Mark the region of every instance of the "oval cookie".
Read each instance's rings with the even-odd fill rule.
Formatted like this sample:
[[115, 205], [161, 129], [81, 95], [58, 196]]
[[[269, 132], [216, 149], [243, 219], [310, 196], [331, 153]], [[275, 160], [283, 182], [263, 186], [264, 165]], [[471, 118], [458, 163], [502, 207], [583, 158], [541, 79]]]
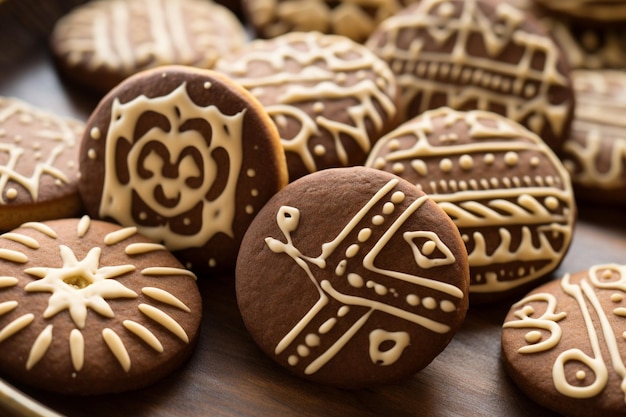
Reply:
[[611, 204], [622, 205], [626, 204], [626, 123], [623, 118], [626, 113], [626, 73], [615, 70], [577, 70], [572, 72], [577, 98], [577, 106], [571, 136], [563, 146], [561, 157], [571, 176], [575, 188], [577, 201], [592, 204]]
[[183, 267], [165, 248], [140, 235], [134, 227], [124, 228], [110, 223], [92, 220], [86, 216], [80, 219], [64, 219], [45, 222], [31, 222], [0, 236], [0, 262], [3, 272], [0, 280], [0, 369], [3, 374], [30, 386], [61, 393], [87, 395], [126, 391], [151, 384], [173, 371], [189, 357], [195, 344], [202, 313], [200, 296], [194, 275]]
[[344, 37], [313, 32], [295, 32], [269, 40], [258, 40], [251, 43], [238, 54], [219, 62], [216, 69], [226, 73], [250, 91], [261, 102], [276, 124], [284, 147], [291, 181], [309, 173], [328, 168], [362, 165], [373, 143], [397, 123], [397, 93], [394, 76], [385, 63], [364, 47]]
[[0, 230], [5, 231], [18, 226], [25, 221], [70, 217], [78, 214], [82, 208], [78, 192], [78, 152], [85, 123], [76, 120], [59, 116], [45, 110], [37, 108], [19, 99], [4, 97], [0, 97]]
[[605, 416], [622, 416], [626, 414], [626, 393], [624, 389], [626, 382], [624, 328], [626, 321], [626, 268], [623, 264], [594, 265], [589, 270], [567, 275], [560, 279], [551, 281], [534, 290], [512, 306], [504, 321], [502, 331], [502, 357], [505, 369], [520, 389], [536, 402], [563, 415], [578, 417]]
[[81, 176], [79, 188], [88, 213], [94, 218], [109, 219], [126, 226], [135, 226], [145, 235], [174, 251], [187, 267], [199, 273], [233, 268], [239, 244], [248, 225], [265, 202], [288, 181], [283, 151], [274, 125], [259, 103], [247, 91], [225, 76], [212, 71], [179, 66], [166, 66], [143, 72], [127, 79], [103, 98], [88, 120], [81, 150]]
[[479, 111], [459, 112], [445, 107], [427, 112], [405, 123], [381, 139], [372, 151], [365, 165], [397, 174], [419, 187], [433, 198], [458, 226], [467, 247], [471, 276], [470, 294], [473, 303], [498, 301], [531, 285], [551, 272], [560, 264], [570, 245], [576, 216], [576, 206], [569, 176], [562, 163], [540, 138], [517, 123], [495, 113]]
[[557, 45], [533, 16], [505, 2], [494, 2], [487, 0], [425, 0], [408, 7], [383, 22], [365, 44], [387, 62], [397, 77], [402, 92], [406, 118], [414, 117], [427, 110], [445, 106], [460, 110], [488, 110], [504, 115], [522, 124], [540, 136], [552, 149], [557, 150], [568, 135], [574, 108], [574, 97], [566, 59]]
[[125, 78], [142, 70], [159, 66], [175, 64], [206, 68], [212, 68], [218, 58], [240, 48], [247, 40], [245, 29], [230, 10], [211, 1], [191, 0], [98, 0], [77, 7], [57, 22], [50, 36], [50, 46], [60, 72], [73, 82], [79, 83], [99, 93], [106, 93]]
[[466, 253], [457, 229], [446, 214], [420, 190], [395, 175], [362, 167], [328, 169], [311, 174], [292, 183], [272, 198], [255, 219], [245, 236], [238, 259], [236, 273], [236, 291], [238, 304], [246, 326], [262, 350], [287, 370], [309, 380], [340, 387], [359, 388], [388, 383], [408, 376], [428, 365], [446, 346], [462, 323], [467, 309], [468, 269]]

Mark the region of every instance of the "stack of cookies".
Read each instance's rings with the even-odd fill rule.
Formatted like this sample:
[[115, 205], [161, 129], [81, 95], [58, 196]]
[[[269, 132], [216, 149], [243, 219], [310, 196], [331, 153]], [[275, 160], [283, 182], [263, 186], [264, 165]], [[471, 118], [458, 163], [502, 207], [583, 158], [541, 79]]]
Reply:
[[[554, 384], [538, 384], [546, 394], [529, 395], [544, 406], [575, 415], [626, 412], [620, 378], [607, 374], [603, 355], [614, 361], [625, 352], [612, 336], [622, 316], [623, 267], [617, 264], [590, 267], [589, 271], [558, 279], [552, 275], [567, 253], [574, 235], [578, 204], [624, 205], [626, 130], [617, 115], [626, 105], [626, 46], [622, 39], [626, 2], [449, 0], [343, 2], [277, 0], [232, 2], [228, 7], [204, 0], [97, 0], [76, 8], [57, 22], [50, 38], [50, 51], [60, 76], [100, 100], [86, 121], [68, 120], [8, 97], [0, 101], [1, 182], [0, 261], [6, 271], [0, 279], [0, 347], [16, 353], [0, 361], [1, 374], [44, 389], [86, 395], [134, 389], [162, 378], [191, 355], [199, 328], [202, 301], [194, 279], [231, 276], [243, 321], [260, 349], [289, 371], [311, 381], [343, 388], [364, 388], [401, 380], [426, 367], [448, 344], [462, 324], [469, 306], [513, 304], [501, 333], [505, 367], [519, 385], [535, 384], [535, 368], [552, 362]], [[578, 345], [578, 333], [560, 334], [586, 325], [586, 331], [611, 340], [605, 353], [595, 343]], [[562, 398], [577, 398], [573, 409], [561, 409]], [[88, 352], [106, 349], [97, 364]], [[588, 315], [587, 299], [598, 315]]]

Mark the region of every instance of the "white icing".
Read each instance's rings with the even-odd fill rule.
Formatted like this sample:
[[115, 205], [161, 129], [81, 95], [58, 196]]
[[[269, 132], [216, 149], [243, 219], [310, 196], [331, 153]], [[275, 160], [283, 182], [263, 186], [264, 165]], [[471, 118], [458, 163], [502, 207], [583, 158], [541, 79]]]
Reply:
[[129, 372], [131, 365], [131, 361], [127, 350], [125, 347], [123, 342], [119, 336], [112, 330], [108, 328], [104, 328], [102, 332], [102, 336], [106, 344], [117, 360], [125, 372]]
[[53, 326], [48, 324], [44, 329], [38, 336], [32, 346], [26, 363], [26, 369], [31, 370], [43, 357], [49, 348], [51, 344], [52, 340], [52, 336]]
[[70, 351], [70, 355], [73, 367], [76, 372], [80, 371], [84, 364], [85, 347], [85, 343], [84, 338], [81, 332], [77, 329], [73, 329], [70, 333], [69, 342]]
[[169, 331], [176, 336], [185, 343], [189, 343], [189, 338], [182, 326], [177, 322], [170, 316], [161, 310], [153, 306], [146, 304], [140, 304], [138, 308], [141, 312], [154, 321]]
[[172, 294], [166, 291], [159, 288], [153, 287], [142, 287], [142, 293], [147, 296], [155, 300], [169, 305], [177, 308], [183, 311], [190, 313], [191, 311], [189, 307], [187, 306], [180, 300]]
[[141, 324], [134, 321], [129, 320], [125, 320], [123, 324], [126, 329], [137, 336], [142, 340], [155, 351], [161, 353], [165, 351], [161, 343], [155, 335], [151, 331]]

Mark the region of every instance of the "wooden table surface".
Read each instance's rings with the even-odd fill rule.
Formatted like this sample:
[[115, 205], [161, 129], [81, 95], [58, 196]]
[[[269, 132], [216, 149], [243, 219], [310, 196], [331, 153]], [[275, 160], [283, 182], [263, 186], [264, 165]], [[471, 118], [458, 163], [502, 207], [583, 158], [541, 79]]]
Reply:
[[[451, 416], [551, 416], [555, 414], [532, 403], [509, 380], [500, 363], [500, 334], [502, 321], [509, 308], [508, 304], [484, 307], [471, 306], [464, 324], [448, 346], [428, 367], [404, 382], [374, 389], [346, 391], [313, 384], [290, 375], [276, 365], [257, 348], [247, 333], [237, 310], [232, 276], [218, 279], [198, 278], [204, 301], [204, 316], [201, 335], [197, 348], [189, 362], [181, 369], [159, 383], [148, 388], [125, 394], [86, 398], [66, 397], [38, 392], [17, 386], [22, 392], [49, 408], [64, 416], [170, 416], [175, 417], [214, 416]], [[86, 120], [97, 100], [63, 83], [56, 74], [46, 49], [33, 50], [24, 60], [8, 68], [0, 68], [0, 95], [17, 97], [60, 114]], [[571, 248], [554, 277], [586, 269], [594, 264], [611, 262], [626, 263], [626, 209], [579, 207], [579, 218]], [[18, 413], [6, 404], [12, 403], [0, 395], [0, 415], [34, 415], [29, 404]]]

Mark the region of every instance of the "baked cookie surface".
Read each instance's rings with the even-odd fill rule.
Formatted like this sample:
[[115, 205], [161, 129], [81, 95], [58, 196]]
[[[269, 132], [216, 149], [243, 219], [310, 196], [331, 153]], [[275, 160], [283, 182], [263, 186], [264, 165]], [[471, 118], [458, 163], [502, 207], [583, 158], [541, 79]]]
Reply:
[[542, 0], [534, 0], [540, 5], [551, 11], [562, 15], [587, 21], [600, 22], [620, 22], [626, 19], [626, 1], [622, 0], [562, 0], [558, 1]]
[[398, 79], [403, 101], [405, 119], [416, 116], [427, 110], [445, 106], [460, 110], [488, 110], [504, 115], [522, 124], [540, 136], [552, 149], [557, 150], [568, 135], [575, 104], [568, 64], [562, 51], [532, 15], [505, 2], [494, 2], [487, 0], [424, 0], [410, 6], [384, 21], [369, 38], [366, 45], [387, 62]]
[[31, 220], [44, 220], [77, 215], [82, 208], [78, 192], [78, 156], [84, 123], [73, 119], [62, 117], [18, 99], [0, 96], [0, 230], [6, 231], [18, 226], [23, 222]]
[[109, 219], [125, 226], [136, 226], [142, 234], [162, 243], [176, 254], [186, 266], [198, 273], [233, 268], [240, 241], [249, 223], [266, 201], [287, 183], [287, 171], [279, 137], [271, 120], [258, 102], [247, 91], [225, 76], [212, 71], [179, 66], [167, 66], [145, 71], [129, 78], [105, 96], [88, 120], [81, 148], [81, 176], [79, 187], [88, 214], [94, 218]]
[[309, 173], [328, 168], [362, 165], [373, 143], [383, 134], [396, 124], [398, 113], [398, 92], [393, 74], [384, 62], [365, 47], [345, 37], [334, 35], [325, 35], [318, 32], [293, 32], [273, 39], [252, 41], [238, 54], [220, 61], [215, 69], [225, 73], [249, 90], [264, 106], [277, 126], [285, 152], [291, 181]]
[[272, 198], [255, 219], [245, 236], [238, 259], [236, 273], [237, 301], [246, 326], [262, 350], [284, 368], [303, 378], [330, 385], [348, 388], [362, 388], [399, 380], [424, 368], [445, 348], [463, 321], [467, 309], [468, 269], [466, 253], [457, 229], [444, 212], [418, 189], [395, 175], [362, 167], [328, 169], [311, 174], [292, 183]]
[[624, 342], [624, 331], [626, 292], [626, 266], [614, 264], [594, 265], [589, 270], [571, 274], [538, 287], [512, 306], [504, 321], [502, 328], [502, 359], [506, 370], [516, 384], [534, 401], [563, 415], [579, 417], [590, 416], [623, 416], [626, 412], [624, 385], [626, 379], [624, 360], [626, 349]]
[[558, 266], [566, 254], [571, 242], [576, 216], [576, 205], [569, 175], [560, 160], [540, 138], [516, 122], [494, 113], [475, 110], [467, 112], [441, 108], [429, 111], [403, 124], [378, 141], [366, 162], [366, 166], [387, 171], [400, 176], [421, 188], [449, 215], [461, 232], [468, 251], [471, 276], [470, 294], [472, 303], [497, 301], [521, 291], [544, 277]]
[[3, 272], [0, 282], [0, 371], [3, 375], [34, 387], [60, 393], [86, 395], [125, 391], [142, 387], [155, 382], [174, 370], [188, 358], [194, 347], [202, 313], [200, 296], [194, 275], [183, 267], [165, 248], [138, 234], [135, 227], [124, 228], [110, 223], [92, 220], [85, 215], [82, 219], [64, 219], [45, 222], [31, 222], [0, 236], [0, 262]]
[[624, 120], [626, 113], [626, 73], [616, 70], [576, 70], [571, 73], [577, 95], [577, 104], [571, 137], [564, 143], [561, 157], [571, 176], [575, 188], [577, 201], [593, 204], [626, 204], [626, 124]]
[[142, 70], [158, 66], [177, 64], [210, 69], [219, 57], [240, 48], [247, 40], [245, 29], [229, 9], [214, 2], [197, 0], [97, 0], [78, 7], [58, 21], [50, 37], [51, 49], [61, 72], [74, 82], [82, 84], [99, 93], [106, 93], [125, 78]]

